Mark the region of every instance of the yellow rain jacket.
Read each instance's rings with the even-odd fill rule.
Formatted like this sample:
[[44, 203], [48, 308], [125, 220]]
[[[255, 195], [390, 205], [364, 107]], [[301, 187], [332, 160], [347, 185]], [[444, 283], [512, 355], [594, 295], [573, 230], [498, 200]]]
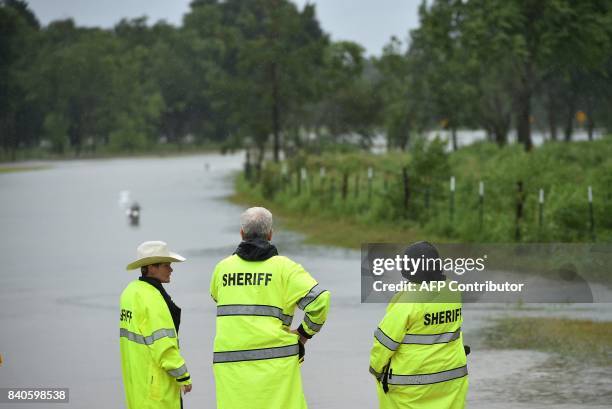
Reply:
[[289, 331], [296, 305], [306, 313], [298, 331], [308, 339], [320, 330], [325, 321], [329, 307], [329, 292], [321, 288], [302, 266], [285, 257], [278, 256], [274, 247], [268, 244], [273, 250], [272, 256], [259, 261], [248, 261], [235, 254], [219, 262], [213, 273], [210, 288], [211, 295], [217, 304], [216, 334], [214, 344], [213, 367], [216, 385], [217, 409], [301, 409], [307, 407], [302, 387], [298, 356], [300, 350], [299, 337]]
[[135, 280], [128, 285], [121, 295], [120, 308], [120, 345], [122, 369], [127, 409], [181, 409], [180, 385], [191, 384], [190, 375], [179, 351], [178, 336], [169, 308], [159, 290], [145, 281]]
[[[370, 372], [377, 378], [377, 391], [381, 409], [457, 409], [464, 408], [468, 385], [466, 358], [461, 331], [462, 319], [462, 306], [459, 295], [450, 294], [448, 290], [442, 290], [436, 293], [418, 294], [407, 292], [397, 294], [388, 306], [384, 317], [374, 334], [375, 338], [370, 357]], [[447, 302], [454, 299], [458, 302]]]

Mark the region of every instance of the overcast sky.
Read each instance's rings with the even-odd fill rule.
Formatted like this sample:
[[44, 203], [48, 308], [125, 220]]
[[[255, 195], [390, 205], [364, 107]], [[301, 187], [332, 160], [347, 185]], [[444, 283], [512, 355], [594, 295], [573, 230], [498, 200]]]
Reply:
[[[383, 47], [393, 35], [404, 41], [407, 37], [408, 31], [418, 25], [417, 9], [422, 0], [291, 0], [301, 7], [307, 2], [317, 4], [317, 15], [323, 29], [332, 36], [332, 40], [352, 40], [364, 46], [370, 55], [379, 55]], [[133, 18], [145, 15], [149, 17], [150, 24], [162, 19], [172, 24], [180, 25], [184, 14], [188, 11], [190, 0], [29, 0], [28, 3], [42, 24], [47, 25], [51, 20], [73, 18], [79, 26], [90, 26], [111, 27], [123, 17]]]

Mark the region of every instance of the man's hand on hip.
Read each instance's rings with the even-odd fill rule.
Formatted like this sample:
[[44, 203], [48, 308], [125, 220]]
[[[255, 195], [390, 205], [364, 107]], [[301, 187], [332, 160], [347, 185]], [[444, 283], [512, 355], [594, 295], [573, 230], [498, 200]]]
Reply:
[[306, 338], [299, 333], [297, 329], [293, 329], [295, 330], [291, 330], [290, 332], [296, 335], [298, 335], [300, 343], [301, 342], [304, 346], [308, 340], [308, 338]]

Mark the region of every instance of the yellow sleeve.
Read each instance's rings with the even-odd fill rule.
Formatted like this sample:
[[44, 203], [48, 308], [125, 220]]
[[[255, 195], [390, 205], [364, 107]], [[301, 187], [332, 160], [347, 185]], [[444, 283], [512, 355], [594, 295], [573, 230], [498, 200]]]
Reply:
[[218, 263], [214, 270], [211, 278], [210, 287], [210, 294], [212, 299], [217, 303], [218, 297], [217, 289], [217, 285], [216, 278], [217, 280]]
[[155, 362], [181, 385], [191, 384], [191, 379], [184, 360], [179, 351], [178, 340], [170, 312], [161, 295], [158, 301], [146, 306], [147, 313], [140, 329], [142, 334], [149, 334], [144, 337], [145, 343], [149, 348], [152, 357]]
[[290, 305], [296, 305], [305, 312], [304, 316], [304, 320], [298, 328], [298, 332], [306, 338], [310, 338], [320, 331], [326, 320], [330, 304], [330, 293], [319, 285], [315, 279], [300, 265], [289, 261], [291, 263], [289, 267], [290, 271], [287, 283], [289, 302]]
[[391, 303], [388, 307], [385, 315], [379, 325], [374, 334], [374, 342], [370, 354], [370, 372], [379, 379], [383, 371], [400, 345], [406, 333], [410, 312], [412, 308], [412, 304], [404, 303]]

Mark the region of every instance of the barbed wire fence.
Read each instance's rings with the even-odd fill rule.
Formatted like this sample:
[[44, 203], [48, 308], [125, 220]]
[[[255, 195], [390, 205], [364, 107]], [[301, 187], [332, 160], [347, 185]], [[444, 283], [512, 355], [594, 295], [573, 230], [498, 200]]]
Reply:
[[[327, 166], [298, 166], [284, 162], [279, 167], [272, 169], [256, 169], [248, 161], [245, 165], [245, 178], [254, 184], [261, 184], [263, 197], [268, 200], [292, 199], [303, 200], [310, 205], [315, 204], [321, 209], [340, 213], [344, 211], [363, 213], [369, 212], [375, 196], [389, 201], [389, 208], [399, 209], [399, 214], [402, 219], [426, 224], [434, 219], [443, 222], [442, 214], [447, 213], [446, 227], [451, 236], [457, 236], [457, 217], [468, 215], [478, 233], [484, 233], [502, 219], [513, 221], [512, 234], [507, 237], [517, 242], [525, 240], [525, 229], [529, 230], [528, 240], [543, 240], [547, 238], [547, 226], [546, 213], [547, 201], [554, 200], [554, 193], [532, 183], [528, 188], [522, 180], [517, 180], [512, 187], [488, 184], [484, 181], [463, 181], [454, 176], [444, 180], [430, 180], [411, 174], [407, 166], [398, 171], [376, 169], [372, 166], [351, 170]], [[582, 187], [586, 212], [582, 215], [584, 222], [578, 233], [592, 241], [597, 241], [594, 197], [596, 193], [591, 185]], [[612, 188], [600, 197], [612, 204]]]

